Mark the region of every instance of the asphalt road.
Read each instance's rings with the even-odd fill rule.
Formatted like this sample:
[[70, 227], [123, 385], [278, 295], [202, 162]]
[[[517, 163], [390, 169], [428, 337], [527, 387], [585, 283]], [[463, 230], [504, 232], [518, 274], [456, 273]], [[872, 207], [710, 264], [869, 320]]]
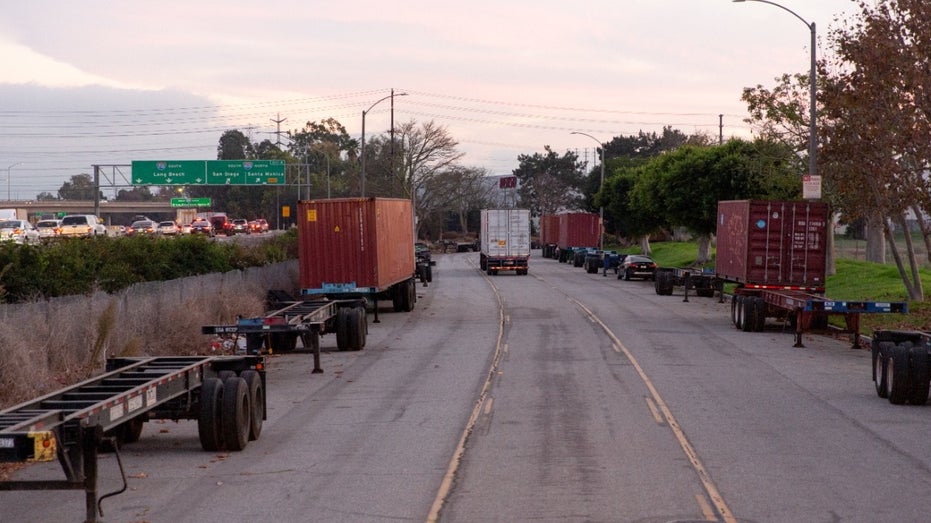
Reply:
[[[805, 348], [793, 348], [793, 335], [775, 328], [763, 333], [741, 333], [730, 324], [729, 305], [707, 298], [655, 295], [651, 282], [623, 281], [535, 257], [528, 276], [487, 276], [478, 270], [477, 253], [438, 255], [432, 284], [418, 288], [418, 303], [413, 313], [394, 313], [382, 307], [379, 324], [370, 323], [367, 347], [361, 352], [339, 353], [332, 335], [322, 338], [324, 374], [311, 374], [312, 358], [303, 352], [270, 357], [268, 381], [269, 413], [261, 438], [238, 453], [204, 453], [199, 447], [195, 422], [148, 422], [140, 440], [122, 451], [130, 490], [103, 502], [104, 520], [113, 522], [262, 521], [391, 521], [818, 522], [926, 521], [931, 479], [931, 409], [892, 405], [876, 396], [869, 379], [870, 355], [842, 340], [805, 335]], [[0, 522], [82, 521], [84, 492], [0, 492]], [[101, 493], [120, 488], [117, 460], [110, 454], [101, 458]], [[17, 474], [16, 479], [62, 478], [57, 464], [37, 464]]]

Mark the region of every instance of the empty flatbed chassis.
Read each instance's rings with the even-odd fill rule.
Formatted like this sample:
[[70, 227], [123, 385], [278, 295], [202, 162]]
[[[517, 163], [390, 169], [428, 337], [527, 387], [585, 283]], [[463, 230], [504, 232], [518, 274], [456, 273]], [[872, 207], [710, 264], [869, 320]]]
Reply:
[[[201, 443], [205, 450], [216, 450], [215, 445], [239, 451], [249, 439], [257, 439], [265, 414], [265, 381], [264, 358], [260, 356], [183, 356], [179, 357], [119, 358], [109, 359], [105, 373], [85, 381], [0, 411], [0, 462], [37, 462], [58, 459], [67, 479], [61, 480], [0, 481], [0, 490], [85, 490], [86, 522], [97, 522], [102, 500], [125, 490], [126, 480], [119, 454], [119, 443], [138, 440], [143, 423], [151, 419], [197, 419]], [[115, 450], [123, 479], [123, 489], [98, 498], [98, 450], [108, 448]], [[233, 390], [239, 403], [231, 414], [220, 398]], [[200, 400], [207, 392], [214, 401], [207, 405]]]

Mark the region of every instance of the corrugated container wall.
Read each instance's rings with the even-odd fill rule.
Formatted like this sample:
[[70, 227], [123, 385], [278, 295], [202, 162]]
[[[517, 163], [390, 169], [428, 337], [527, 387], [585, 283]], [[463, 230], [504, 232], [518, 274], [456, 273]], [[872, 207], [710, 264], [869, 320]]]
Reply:
[[481, 252], [487, 256], [494, 257], [528, 257], [530, 253], [530, 211], [526, 209], [481, 209], [481, 229], [480, 233]]
[[715, 272], [724, 280], [748, 284], [779, 287], [825, 287], [827, 233], [829, 229], [827, 205], [821, 202], [793, 201], [740, 200], [718, 202]]
[[600, 218], [598, 214], [590, 213], [566, 213], [558, 215], [559, 221], [559, 233], [557, 245], [560, 249], [590, 247], [598, 247], [600, 243]]
[[415, 271], [412, 209], [410, 200], [379, 198], [346, 198], [302, 201], [298, 203], [298, 236], [300, 283], [304, 295], [322, 292], [379, 292], [399, 282], [412, 277]]
[[551, 215], [543, 215], [540, 219], [540, 243], [544, 245], [549, 244], [555, 244], [558, 242], [559, 234], [559, 219], [557, 215]]

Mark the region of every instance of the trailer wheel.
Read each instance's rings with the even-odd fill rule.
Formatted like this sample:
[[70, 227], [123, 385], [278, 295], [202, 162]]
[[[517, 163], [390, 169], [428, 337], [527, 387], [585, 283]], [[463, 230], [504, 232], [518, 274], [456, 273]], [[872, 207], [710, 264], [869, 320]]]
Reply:
[[898, 405], [904, 404], [908, 398], [909, 386], [909, 348], [901, 344], [895, 346], [887, 357], [885, 366], [886, 372], [887, 396], [890, 403]]
[[740, 302], [737, 304], [740, 311], [740, 329], [745, 332], [750, 332], [752, 329], [754, 313], [755, 308], [753, 296], [742, 296]]
[[249, 388], [245, 380], [239, 377], [233, 377], [228, 379], [223, 383], [222, 404], [220, 419], [222, 432], [222, 439], [225, 444], [225, 448], [232, 451], [239, 451], [244, 449], [249, 440], [251, 417], [251, 406], [249, 400]]
[[231, 370], [221, 370], [217, 372], [217, 377], [223, 382], [232, 377], [235, 377], [236, 375], [235, 371]]
[[736, 315], [737, 311], [737, 295], [732, 296], [730, 301], [731, 305], [731, 319], [733, 324], [736, 325], [737, 319]]
[[751, 330], [755, 332], [762, 332], [765, 326], [766, 312], [766, 303], [762, 297], [753, 297], [749, 299], [753, 302], [751, 321]]
[[428, 283], [432, 282], [433, 278], [432, 277], [432, 266], [428, 265], [427, 265], [425, 270], [426, 274], [426, 280]]
[[136, 442], [140, 439], [145, 420], [145, 415], [141, 415], [126, 422], [122, 426], [122, 441], [125, 443], [132, 443]]
[[929, 388], [931, 388], [931, 372], [927, 350], [924, 346], [919, 345], [909, 348], [909, 369], [910, 373], [909, 378], [910, 388], [908, 402], [913, 405], [925, 405], [928, 399], [929, 393]]
[[701, 288], [696, 288], [695, 292], [696, 292], [697, 296], [702, 297], [709, 298], [713, 298], [715, 291], [713, 287], [705, 287]]
[[[349, 337], [348, 333], [349, 327], [349, 308], [345, 307], [341, 307], [337, 309], [336, 320], [336, 331], [337, 347], [339, 351], [344, 351], [348, 350], [349, 344]], [[400, 309], [395, 307], [396, 311]]]
[[222, 443], [220, 428], [220, 419], [223, 382], [217, 378], [206, 378], [200, 388], [199, 410], [198, 417], [198, 427], [199, 437], [203, 450], [210, 452], [220, 450]]
[[887, 398], [887, 377], [885, 365], [886, 358], [892, 351], [895, 345], [892, 341], [883, 341], [882, 342], [874, 343], [871, 348], [873, 364], [872, 366], [873, 372], [873, 379], [877, 395], [881, 398]]
[[251, 370], [242, 371], [241, 377], [246, 383], [248, 388], [249, 402], [251, 406], [250, 412], [249, 435], [249, 441], [257, 440], [260, 436], [265, 415], [265, 400], [261, 377], [257, 371]]
[[347, 350], [356, 351], [360, 350], [364, 347], [365, 341], [366, 318], [364, 309], [360, 307], [355, 307], [348, 309], [347, 318]]

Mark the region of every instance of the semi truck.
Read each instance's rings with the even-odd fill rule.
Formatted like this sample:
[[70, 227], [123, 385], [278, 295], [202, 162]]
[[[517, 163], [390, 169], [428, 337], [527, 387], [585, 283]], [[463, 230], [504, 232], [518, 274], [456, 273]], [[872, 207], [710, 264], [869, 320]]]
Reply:
[[529, 270], [530, 244], [530, 211], [526, 209], [482, 209], [481, 214], [480, 245], [480, 268], [489, 275], [496, 275], [500, 271], [512, 271], [519, 275], [527, 275]]
[[312, 200], [300, 201], [298, 205], [298, 221], [299, 277], [302, 297], [324, 297], [337, 300], [362, 298], [375, 302], [375, 320], [377, 323], [377, 300], [391, 300], [395, 311], [413, 311], [416, 300], [416, 279], [417, 273], [413, 232], [413, 212], [410, 200], [368, 197]]

